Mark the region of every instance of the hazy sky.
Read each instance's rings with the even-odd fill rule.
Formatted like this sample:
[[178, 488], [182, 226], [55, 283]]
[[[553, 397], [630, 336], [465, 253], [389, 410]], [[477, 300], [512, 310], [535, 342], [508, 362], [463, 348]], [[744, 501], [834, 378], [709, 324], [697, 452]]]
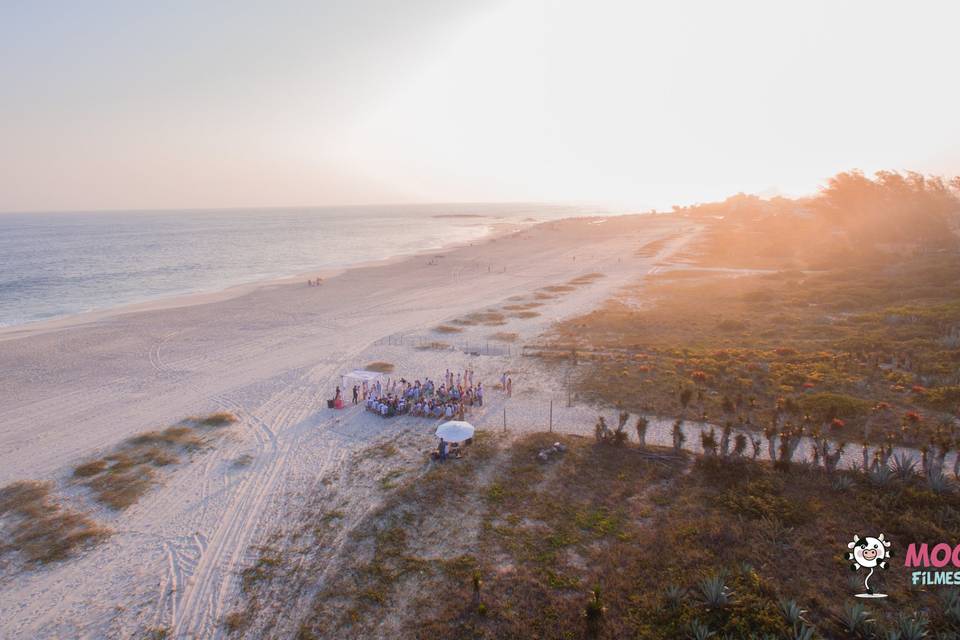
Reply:
[[586, 201], [660, 207], [719, 197], [736, 191], [805, 193], [839, 170], [895, 168], [960, 174], [960, 37], [960, 2], [811, 1], [701, 2], [479, 0], [146, 2], [0, 0], [0, 210], [211, 207], [438, 201]]

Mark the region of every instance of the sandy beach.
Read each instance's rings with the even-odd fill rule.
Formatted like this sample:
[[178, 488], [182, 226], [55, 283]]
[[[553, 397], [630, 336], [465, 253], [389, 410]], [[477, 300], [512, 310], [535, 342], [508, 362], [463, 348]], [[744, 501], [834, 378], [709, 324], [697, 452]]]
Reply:
[[[336, 412], [325, 407], [343, 373], [378, 360], [395, 364], [395, 375], [416, 379], [470, 366], [489, 388], [509, 369], [516, 385], [512, 399], [491, 391], [489, 403], [469, 417], [480, 428], [501, 428], [505, 407], [512, 429], [543, 429], [549, 401], [564, 394], [558, 372], [538, 371], [520, 355], [521, 346], [559, 320], [590, 310], [621, 287], [652, 271], [691, 238], [680, 222], [668, 216], [630, 216], [549, 222], [469, 246], [344, 270], [312, 288], [300, 279], [42, 325], [0, 333], [0, 485], [21, 480], [52, 480], [61, 499], [114, 530], [106, 541], [72, 559], [35, 568], [24, 567], [8, 555], [0, 566], [0, 636], [7, 638], [137, 638], [150, 628], [167, 628], [175, 638], [210, 638], [225, 635], [220, 623], [238, 596], [237, 574], [292, 496], [325, 490], [316, 482], [357, 451], [406, 427], [428, 434], [437, 421], [407, 417], [384, 421], [355, 407]], [[231, 411], [240, 421], [185, 463], [160, 471], [160, 480], [139, 502], [119, 513], [99, 505], [72, 479], [72, 468], [135, 434], [215, 411]], [[531, 317], [507, 317], [503, 326], [463, 326], [461, 332], [442, 336], [431, 328], [466, 314], [487, 310], [588, 273], [604, 274], [590, 284], [543, 301]], [[556, 408], [555, 421], [572, 429], [590, 414], [587, 407]], [[657, 239], [669, 239], [656, 255], [637, 255], [637, 249]], [[513, 342], [490, 341], [496, 331], [518, 334]], [[449, 343], [449, 350], [416, 348], [432, 341]], [[496, 355], [469, 355], [461, 346], [492, 350]], [[234, 464], [243, 455], [250, 464]]]

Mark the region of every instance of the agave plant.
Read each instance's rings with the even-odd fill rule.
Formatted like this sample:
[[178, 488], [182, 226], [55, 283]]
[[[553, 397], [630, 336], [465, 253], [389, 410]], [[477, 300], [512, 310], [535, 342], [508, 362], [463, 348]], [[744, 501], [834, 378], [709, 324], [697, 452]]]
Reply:
[[831, 485], [834, 491], [843, 492], [849, 490], [854, 484], [854, 480], [848, 475], [837, 475], [832, 481]]
[[814, 640], [816, 631], [814, 627], [809, 626], [805, 624], [802, 624], [793, 630], [793, 640]]
[[704, 602], [710, 607], [723, 607], [729, 604], [731, 592], [725, 584], [721, 576], [715, 575], [700, 582], [699, 586]]
[[711, 637], [715, 636], [715, 632], [711, 631], [708, 626], [699, 622], [698, 620], [694, 619], [690, 624], [688, 635], [689, 640], [706, 640]]
[[927, 636], [929, 623], [928, 619], [922, 614], [912, 616], [900, 615], [897, 620], [897, 631], [899, 640], [921, 640]]
[[950, 482], [946, 474], [941, 469], [931, 468], [927, 474], [927, 480], [928, 486], [934, 493], [941, 494], [947, 492], [950, 488]]
[[806, 613], [794, 600], [781, 599], [779, 603], [780, 608], [788, 625], [794, 628], [798, 627], [803, 620], [802, 616]]
[[674, 608], [678, 607], [685, 597], [687, 592], [686, 589], [677, 585], [670, 585], [665, 590], [664, 594], [667, 602], [670, 607]]
[[785, 525], [780, 519], [775, 516], [763, 516], [759, 522], [757, 528], [758, 532], [763, 540], [776, 547], [781, 548], [786, 547], [789, 543], [790, 536], [794, 529]]
[[915, 457], [906, 453], [901, 452], [893, 455], [892, 466], [893, 473], [901, 482], [905, 482], [911, 478], [916, 474], [917, 462]]
[[871, 483], [879, 487], [884, 487], [890, 484], [893, 477], [893, 471], [885, 464], [878, 464], [868, 472], [867, 476]]
[[861, 603], [847, 603], [841, 616], [841, 619], [847, 631], [854, 634], [861, 634], [865, 632], [868, 626], [872, 624], [874, 620], [871, 615]]
[[940, 598], [944, 617], [955, 626], [960, 626], [960, 590], [956, 589], [949, 589], [942, 591]]

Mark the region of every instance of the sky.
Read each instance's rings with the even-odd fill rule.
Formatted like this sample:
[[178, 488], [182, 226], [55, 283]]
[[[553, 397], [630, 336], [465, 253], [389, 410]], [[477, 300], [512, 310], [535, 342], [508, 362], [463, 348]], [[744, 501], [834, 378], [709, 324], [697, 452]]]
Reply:
[[253, 207], [425, 202], [573, 202], [643, 209], [717, 199], [736, 192], [795, 195], [813, 193], [830, 175], [843, 170], [909, 169], [951, 175], [960, 173], [959, 3], [951, 0], [902, 2], [846, 0], [760, 1], [517, 0], [187, 1], [144, 2], [0, 0], [0, 211]]

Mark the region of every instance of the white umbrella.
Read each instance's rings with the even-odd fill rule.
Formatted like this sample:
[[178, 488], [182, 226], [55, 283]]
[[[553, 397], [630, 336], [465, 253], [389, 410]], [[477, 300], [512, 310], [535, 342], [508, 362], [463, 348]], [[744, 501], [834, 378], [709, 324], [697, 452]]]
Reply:
[[436, 433], [437, 437], [449, 442], [461, 442], [473, 437], [475, 429], [471, 424], [463, 421], [449, 421], [442, 424], [437, 428]]

